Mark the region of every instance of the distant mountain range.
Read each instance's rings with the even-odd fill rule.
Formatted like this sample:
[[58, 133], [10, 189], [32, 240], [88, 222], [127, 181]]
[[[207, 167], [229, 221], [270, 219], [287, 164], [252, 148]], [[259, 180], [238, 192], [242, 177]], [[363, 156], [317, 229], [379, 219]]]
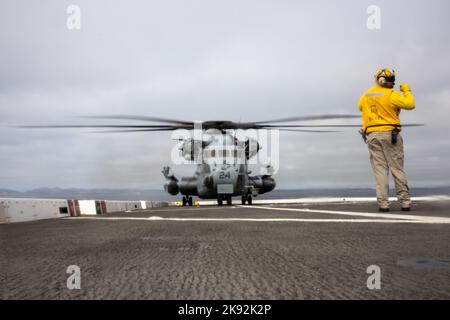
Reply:
[[[181, 196], [172, 196], [166, 193], [162, 190], [156, 190], [144, 189], [140, 190], [130, 189], [91, 189], [69, 188], [40, 188], [27, 191], [18, 191], [6, 189], [0, 189], [0, 198], [28, 198], [81, 199], [127, 200], [177, 201]], [[279, 189], [267, 194], [262, 195], [257, 198], [261, 199], [282, 199], [312, 197], [375, 197], [375, 190], [367, 188], [354, 188], [352, 189], [313, 189], [285, 190]], [[414, 188], [410, 191], [413, 196], [446, 195], [450, 196], [450, 186], [446, 187], [420, 188]], [[390, 190], [391, 196], [395, 195], [394, 190]]]
[[35, 198], [58, 199], [92, 199], [115, 200], [150, 200], [173, 201], [177, 200], [162, 190], [144, 190], [122, 189], [92, 189], [70, 188], [39, 188], [21, 192], [13, 190], [4, 189], [0, 189], [0, 198]]

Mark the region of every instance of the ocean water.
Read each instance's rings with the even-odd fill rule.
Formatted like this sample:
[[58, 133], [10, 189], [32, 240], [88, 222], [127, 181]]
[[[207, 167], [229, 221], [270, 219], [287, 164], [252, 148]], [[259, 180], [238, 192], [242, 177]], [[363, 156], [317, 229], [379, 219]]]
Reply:
[[[73, 189], [51, 188], [42, 188], [23, 192], [8, 190], [0, 190], [0, 198], [38, 198], [71, 199], [92, 199], [115, 200], [140, 200], [163, 201], [176, 201], [181, 199], [181, 195], [176, 196], [172, 196], [166, 193], [162, 190], [145, 190], [115, 189]], [[375, 197], [375, 189], [352, 188], [354, 189], [307, 189], [289, 190], [277, 189], [269, 193], [258, 196], [258, 199], [287, 199], [317, 197]], [[411, 188], [411, 196], [450, 195], [450, 187], [437, 187], [435, 188]], [[390, 189], [390, 195], [395, 197], [395, 191]]]

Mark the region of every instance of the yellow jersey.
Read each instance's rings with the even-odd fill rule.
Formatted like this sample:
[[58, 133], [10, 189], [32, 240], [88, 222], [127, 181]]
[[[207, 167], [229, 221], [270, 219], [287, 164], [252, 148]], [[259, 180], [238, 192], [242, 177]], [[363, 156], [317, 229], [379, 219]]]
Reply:
[[403, 93], [398, 92], [391, 89], [377, 85], [366, 91], [360, 99], [358, 107], [362, 113], [363, 129], [367, 133], [378, 131], [391, 131], [395, 128], [391, 126], [382, 126], [370, 127], [370, 126], [386, 124], [399, 125], [400, 121], [399, 115], [401, 109], [412, 110], [415, 108], [415, 104], [414, 97], [409, 89]]

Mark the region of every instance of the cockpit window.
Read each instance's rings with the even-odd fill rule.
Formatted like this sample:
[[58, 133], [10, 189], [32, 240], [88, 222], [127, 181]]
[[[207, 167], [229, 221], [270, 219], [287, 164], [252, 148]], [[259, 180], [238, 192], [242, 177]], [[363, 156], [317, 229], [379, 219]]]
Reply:
[[211, 149], [213, 150], [209, 150], [205, 153], [205, 157], [210, 158], [216, 158], [216, 157], [220, 158], [224, 157], [228, 158], [231, 157], [235, 158], [239, 158], [243, 156], [243, 150], [239, 150], [233, 149], [234, 150], [224, 149], [219, 150], [215, 149]]

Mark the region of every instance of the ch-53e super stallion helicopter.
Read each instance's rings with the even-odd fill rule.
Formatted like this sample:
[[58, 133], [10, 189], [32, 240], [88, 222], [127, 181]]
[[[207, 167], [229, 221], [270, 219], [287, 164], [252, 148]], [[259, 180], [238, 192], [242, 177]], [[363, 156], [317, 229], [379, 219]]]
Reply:
[[[184, 158], [191, 161], [196, 160], [196, 172], [191, 176], [183, 177], [178, 180], [167, 165], [162, 172], [166, 180], [164, 187], [165, 191], [172, 195], [182, 194], [182, 205], [193, 205], [192, 195], [204, 199], [217, 199], [217, 205], [232, 204], [232, 197], [241, 196], [241, 203], [251, 205], [253, 197], [272, 191], [277, 184], [272, 176], [271, 165], [267, 166], [265, 174], [251, 176], [248, 166], [248, 161], [260, 151], [261, 147], [256, 139], [248, 138], [239, 141], [233, 131], [239, 130], [258, 130], [262, 129], [313, 133], [336, 132], [327, 130], [318, 130], [319, 127], [360, 127], [360, 125], [330, 124], [278, 124], [281, 123], [320, 120], [360, 118], [360, 115], [343, 115], [329, 114], [322, 115], [285, 118], [266, 121], [248, 122], [216, 121], [195, 122], [153, 117], [124, 115], [106, 116], [90, 116], [82, 118], [129, 120], [153, 122], [153, 124], [126, 124], [70, 125], [23, 126], [27, 128], [85, 128], [110, 129], [102, 132], [138, 132], [173, 131], [180, 129], [194, 131], [194, 137], [183, 138], [180, 142], [180, 151]], [[200, 125], [201, 131], [205, 133], [200, 140], [195, 139], [195, 131]]]
[[[216, 121], [195, 122], [153, 117], [123, 115], [109, 116], [91, 116], [83, 118], [146, 121], [160, 124], [82, 125], [57, 125], [35, 126], [21, 126], [25, 128], [86, 128], [111, 129], [102, 132], [141, 132], [172, 131], [183, 129], [194, 133], [194, 137], [181, 138], [180, 150], [183, 157], [188, 160], [197, 160], [197, 167], [194, 175], [178, 179], [170, 171], [168, 166], [164, 167], [162, 172], [167, 181], [164, 187], [165, 191], [172, 195], [182, 194], [182, 206], [193, 205], [192, 196], [197, 196], [202, 199], [217, 199], [218, 205], [223, 205], [224, 200], [228, 205], [232, 205], [232, 197], [241, 196], [241, 203], [251, 205], [253, 197], [272, 191], [276, 185], [269, 165], [265, 174], [252, 176], [248, 168], [248, 160], [255, 156], [261, 149], [259, 143], [255, 139], [249, 138], [239, 141], [233, 132], [237, 130], [274, 130], [313, 133], [335, 132], [316, 128], [328, 128], [351, 127], [360, 128], [360, 125], [344, 124], [278, 124], [280, 123], [319, 120], [344, 119], [360, 118], [360, 115], [345, 115], [330, 114], [323, 115], [283, 118], [266, 121], [248, 122]], [[195, 139], [195, 130], [200, 129], [204, 134], [201, 139]], [[402, 126], [422, 126], [415, 124], [410, 124]]]

